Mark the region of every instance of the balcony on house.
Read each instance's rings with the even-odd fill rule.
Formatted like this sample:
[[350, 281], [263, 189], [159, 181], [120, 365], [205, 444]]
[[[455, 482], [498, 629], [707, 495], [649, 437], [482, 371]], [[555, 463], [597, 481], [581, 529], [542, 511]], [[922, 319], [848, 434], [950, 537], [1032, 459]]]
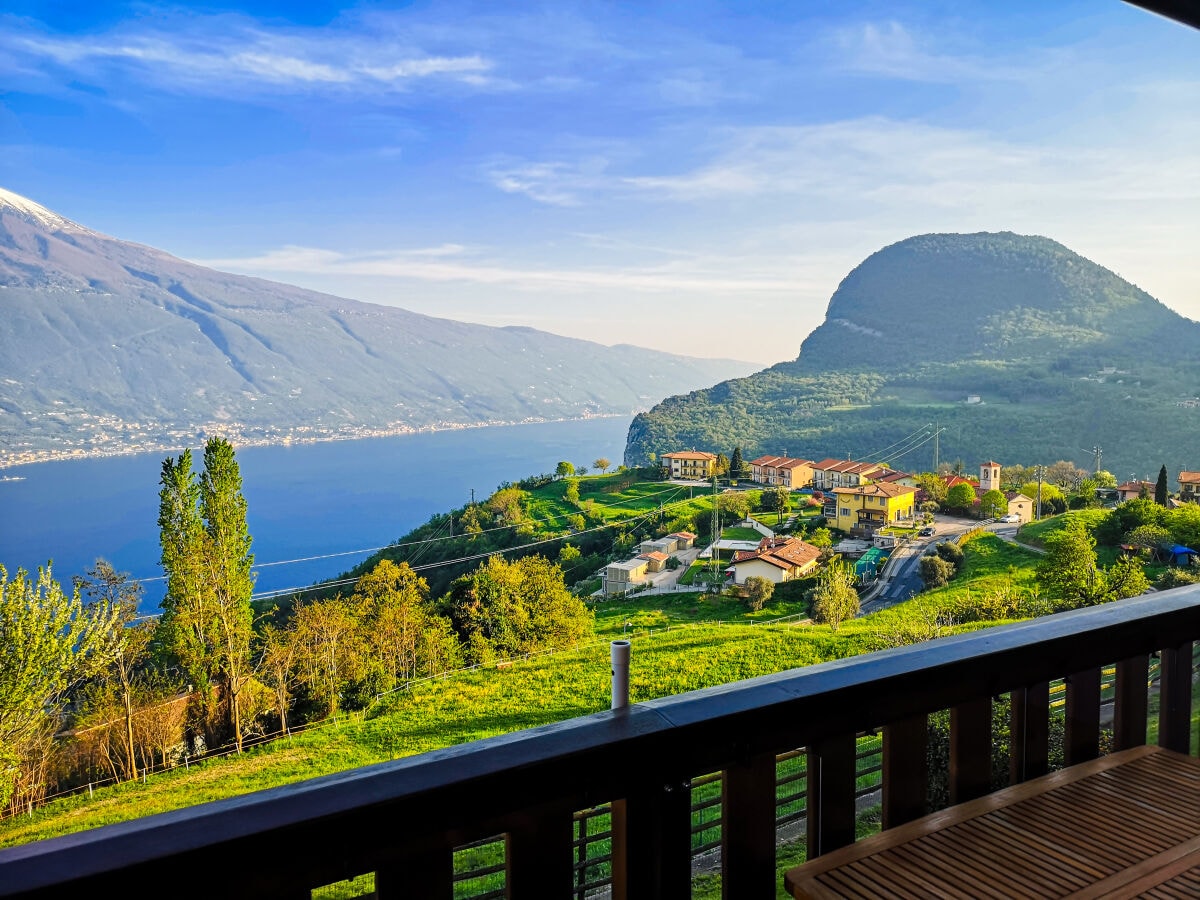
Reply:
[[[987, 796], [993, 786], [993, 707], [1000, 697], [1009, 702], [1008, 778], [1022, 787], [1048, 770], [1051, 722], [1062, 724], [1065, 766], [1077, 766], [1101, 756], [1102, 723], [1111, 720], [1111, 751], [1143, 746], [1153, 723], [1158, 745], [1189, 754], [1192, 710], [1193, 641], [1200, 637], [1200, 585], [827, 663], [657, 700], [253, 794], [0, 851], [0, 897], [121, 895], [154, 884], [175, 897], [213, 896], [214, 883], [198, 874], [215, 870], [239, 874], [220, 883], [221, 896], [307, 898], [312, 888], [372, 872], [377, 897], [454, 897], [456, 847], [499, 841], [492, 873], [502, 884], [491, 896], [581, 898], [610, 883], [613, 898], [690, 897], [693, 853], [702, 844], [719, 853], [724, 897], [773, 897], [778, 887], [776, 836], [780, 819], [803, 819], [810, 860], [852, 845], [866, 757], [873, 757], [885, 836], [926, 813], [928, 715], [949, 709], [948, 788], [952, 804]], [[1163, 792], [1172, 824], [1188, 829], [1200, 847], [1200, 817], [1189, 813], [1200, 795], [1200, 776], [1184, 793]], [[1088, 830], [1090, 813], [1084, 808], [1071, 830]], [[608, 819], [602, 837], [591, 827], [601, 813]], [[1121, 793], [1121, 768], [1115, 768], [1113, 792]]]

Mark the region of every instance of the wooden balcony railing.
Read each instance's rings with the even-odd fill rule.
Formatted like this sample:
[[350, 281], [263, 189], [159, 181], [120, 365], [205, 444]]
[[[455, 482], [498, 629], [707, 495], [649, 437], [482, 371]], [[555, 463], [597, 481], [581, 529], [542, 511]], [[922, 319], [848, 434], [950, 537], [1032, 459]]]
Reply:
[[221, 896], [306, 898], [314, 887], [373, 871], [378, 897], [453, 897], [455, 847], [504, 834], [503, 889], [511, 897], [569, 897], [579, 884], [578, 812], [611, 803], [611, 879], [614, 898], [689, 897], [693, 836], [693, 780], [720, 771], [719, 838], [725, 897], [774, 896], [779, 754], [806, 747], [806, 815], [809, 856], [822, 854], [854, 840], [858, 732], [882, 727], [882, 797], [885, 828], [911, 820], [925, 812], [927, 714], [949, 708], [951, 725], [949, 779], [952, 801], [966, 800], [988, 792], [991, 778], [991, 703], [998, 694], [1011, 695], [1011, 770], [1016, 782], [1047, 770], [1052, 680], [1065, 678], [1065, 756], [1068, 764], [1096, 757], [1100, 749], [1101, 669], [1115, 663], [1113, 742], [1118, 750], [1146, 742], [1149, 660], [1160, 654], [1158, 743], [1189, 751], [1193, 640], [1200, 637], [1200, 585], [702, 690], [231, 799], [0, 851], [0, 896], [26, 897], [136, 893], [153, 887], [174, 897], [212, 897], [215, 883], [202, 873], [222, 871]]

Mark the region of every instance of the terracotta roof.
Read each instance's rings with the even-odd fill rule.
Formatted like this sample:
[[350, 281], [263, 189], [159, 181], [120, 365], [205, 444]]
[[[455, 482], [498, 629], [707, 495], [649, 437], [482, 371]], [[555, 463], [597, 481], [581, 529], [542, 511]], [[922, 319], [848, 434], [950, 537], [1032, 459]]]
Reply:
[[872, 477], [876, 473], [887, 471], [885, 467], [872, 463], [855, 462], [851, 460], [841, 460], [827, 459], [820, 462], [810, 463], [811, 467], [815, 470], [845, 474], [855, 474], [866, 477]]
[[970, 484], [974, 487], [978, 487], [978, 482], [971, 478], [958, 475], [945, 476], [944, 481], [948, 489], [962, 483]]
[[677, 532], [667, 535], [667, 537], [671, 537], [682, 538], [690, 540], [693, 540], [698, 536], [694, 534], [689, 532], [684, 531], [682, 532]]
[[1140, 492], [1144, 486], [1148, 491], [1153, 492], [1155, 486], [1153, 482], [1147, 481], [1131, 481], [1122, 484], [1117, 487], [1118, 492]]
[[638, 558], [654, 561], [664, 561], [669, 558], [667, 554], [657, 551], [652, 551], [640, 554]]
[[855, 487], [841, 487], [832, 489], [832, 493], [840, 495], [883, 496], [890, 498], [916, 493], [917, 489], [912, 487], [884, 482], [862, 485]]
[[763, 456], [749, 462], [749, 465], [756, 465], [762, 467], [787, 468], [792, 468], [802, 465], [812, 465], [812, 461], [799, 458], [791, 458], [783, 456]]
[[663, 454], [661, 458], [677, 459], [684, 460], [714, 460], [718, 457], [714, 454], [703, 451], [677, 451]]
[[1181, 483], [1200, 483], [1200, 472], [1181, 471], [1177, 480]]
[[897, 471], [891, 471], [886, 475], [881, 476], [874, 480], [880, 483], [889, 483], [898, 481], [907, 478], [913, 477], [911, 474]]
[[820, 549], [798, 539], [790, 537], [780, 538], [764, 538], [760, 543], [758, 549], [751, 551], [738, 551], [732, 560], [733, 564], [755, 560], [761, 561], [785, 570], [797, 567], [802, 567], [818, 559], [821, 553]]
[[981, 466], [994, 467], [1001, 467], [1000, 463], [993, 461], [987, 461], [980, 464]]
[[1003, 494], [1009, 502], [1021, 498], [1031, 502], [1034, 498], [1029, 497], [1018, 491], [1007, 491]]

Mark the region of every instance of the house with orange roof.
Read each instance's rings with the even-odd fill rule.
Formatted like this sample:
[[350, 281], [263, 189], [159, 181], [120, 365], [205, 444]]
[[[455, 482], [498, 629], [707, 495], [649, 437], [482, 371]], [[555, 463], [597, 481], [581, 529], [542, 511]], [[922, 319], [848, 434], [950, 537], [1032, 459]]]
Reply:
[[661, 456], [664, 465], [669, 466], [672, 478], [691, 480], [705, 480], [710, 478], [714, 475], [717, 455], [703, 451], [689, 450], [691, 451], [677, 451], [666, 453]]
[[812, 461], [784, 456], [772, 456], [768, 455], [759, 457], [749, 463], [751, 470], [751, 480], [757, 483], [781, 486], [791, 489], [805, 487], [813, 480]]
[[826, 495], [824, 516], [830, 525], [846, 533], [870, 535], [876, 530], [892, 523], [912, 520], [917, 489], [906, 485], [883, 483], [868, 483], [853, 487], [836, 487]]
[[[1200, 502], [1200, 472], [1180, 471], [1178, 478], [1180, 491], [1180, 495], [1179, 499], [1184, 502]], [[1153, 496], [1153, 489], [1150, 494]]]
[[809, 575], [816, 569], [821, 552], [819, 548], [793, 537], [773, 537], [762, 539], [756, 549], [736, 552], [725, 574], [731, 576], [736, 584], [745, 584], [746, 578], [758, 576], [777, 584]]
[[1155, 483], [1150, 481], [1136, 480], [1125, 482], [1117, 487], [1118, 499], [1122, 502], [1132, 499], [1136, 499], [1143, 496], [1153, 499], [1155, 488]]
[[812, 486], [816, 489], [826, 491], [841, 487], [852, 487], [873, 481], [875, 477], [885, 474], [891, 470], [877, 464], [829, 458], [812, 464]]

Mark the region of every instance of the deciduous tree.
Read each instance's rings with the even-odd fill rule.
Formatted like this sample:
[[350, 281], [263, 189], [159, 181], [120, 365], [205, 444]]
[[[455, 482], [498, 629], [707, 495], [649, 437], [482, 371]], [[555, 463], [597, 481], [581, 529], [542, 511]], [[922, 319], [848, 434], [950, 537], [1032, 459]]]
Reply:
[[949, 508], [964, 511], [972, 506], [976, 498], [976, 494], [972, 485], [964, 482], [957, 484], [948, 490], [944, 505]]
[[745, 582], [746, 597], [745, 601], [748, 608], [753, 611], [760, 611], [772, 597], [774, 590], [774, 584], [766, 578], [759, 576], [749, 576]]
[[996, 518], [1005, 515], [1008, 509], [1008, 500], [1000, 490], [992, 489], [984, 493], [980, 501], [980, 515], [986, 518]]
[[122, 721], [121, 744], [123, 755], [117, 774], [126, 779], [133, 779], [137, 773], [135, 730], [136, 685], [134, 675], [145, 660], [154, 626], [147, 622], [136, 623], [138, 607], [143, 590], [140, 582], [130, 579], [127, 573], [118, 573], [106, 560], [98, 559], [93, 567], [76, 580], [76, 585], [90, 604], [110, 607], [116, 612], [116, 618], [106, 675], [119, 700]]
[[821, 572], [818, 585], [814, 590], [812, 601], [812, 618], [816, 623], [830, 625], [831, 631], [837, 631], [842, 622], [857, 615], [860, 609], [860, 601], [856, 590], [853, 569], [847, 564], [835, 558]]
[[561, 461], [557, 463], [556, 471], [556, 475], [561, 478], [575, 474], [575, 467], [570, 461]]
[[603, 475], [611, 465], [611, 462], [608, 458], [600, 457], [593, 461], [593, 467], [599, 470]]
[[21, 785], [32, 791], [45, 790], [36, 779], [25, 778], [31, 765], [36, 765], [53, 735], [66, 693], [111, 659], [118, 626], [118, 610], [101, 599], [85, 606], [77, 588], [69, 595], [64, 593], [49, 567], [40, 568], [35, 582], [21, 568], [10, 581], [6, 568], [0, 564], [0, 679], [0, 807], [12, 802]]

